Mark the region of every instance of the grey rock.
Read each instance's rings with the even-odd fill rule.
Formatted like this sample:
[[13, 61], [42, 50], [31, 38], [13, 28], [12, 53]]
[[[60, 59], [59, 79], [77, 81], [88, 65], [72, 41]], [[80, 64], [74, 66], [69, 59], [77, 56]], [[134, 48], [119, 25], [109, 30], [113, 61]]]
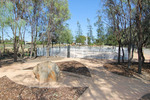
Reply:
[[33, 68], [33, 72], [35, 76], [35, 78], [37, 78], [41, 83], [51, 81], [57, 81], [59, 77], [60, 73], [60, 69], [59, 68], [56, 64], [49, 61], [45, 62], [39, 64]]

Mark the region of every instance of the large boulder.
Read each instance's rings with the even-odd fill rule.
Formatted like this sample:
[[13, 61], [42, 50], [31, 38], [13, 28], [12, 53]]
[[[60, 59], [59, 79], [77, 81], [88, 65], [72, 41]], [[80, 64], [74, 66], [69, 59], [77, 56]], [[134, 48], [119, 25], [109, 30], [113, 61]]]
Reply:
[[41, 83], [51, 81], [57, 81], [59, 76], [60, 72], [59, 68], [56, 64], [49, 61], [45, 62], [39, 64], [33, 68], [33, 72], [35, 76]]

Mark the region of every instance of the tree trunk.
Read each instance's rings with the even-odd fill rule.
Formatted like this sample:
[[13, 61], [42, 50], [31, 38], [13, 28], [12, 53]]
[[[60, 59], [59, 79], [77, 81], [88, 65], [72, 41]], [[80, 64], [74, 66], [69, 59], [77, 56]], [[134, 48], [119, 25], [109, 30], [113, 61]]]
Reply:
[[142, 63], [142, 67], [144, 63], [145, 62], [145, 58], [143, 53], [143, 49], [141, 47], [141, 51]]
[[128, 47], [128, 68], [130, 68], [131, 64], [131, 42], [132, 44], [131, 38], [132, 34], [131, 36], [131, 9], [130, 0], [128, 0], [129, 11], [130, 17], [130, 31], [129, 40], [128, 44], [129, 42]]
[[124, 64], [124, 53], [123, 44], [122, 47], [122, 61]]
[[1, 49], [0, 51], [0, 68], [1, 66]]
[[45, 48], [44, 43], [44, 39], [42, 43], [43, 45], [43, 57], [44, 55], [44, 46]]
[[130, 68], [131, 64], [131, 45], [129, 41], [128, 48], [128, 70]]
[[[47, 57], [51, 56], [50, 55], [50, 51], [49, 53], [50, 47], [51, 36], [50, 38], [51, 34], [51, 30], [49, 29], [48, 29], [47, 34], [48, 38], [47, 36], [47, 42], [48, 40], [47, 45], [47, 49], [46, 47], [47, 51]], [[50, 28], [51, 24], [51, 18], [49, 18], [48, 28]]]
[[16, 37], [15, 35], [14, 42], [14, 62], [17, 62], [17, 44]]
[[24, 48], [21, 44], [22, 54], [21, 52], [21, 57], [23, 60], [24, 56]]
[[132, 49], [131, 60], [133, 59], [134, 51], [135, 46], [133, 44]]
[[49, 51], [50, 49], [49, 45], [47, 45], [46, 49], [47, 55], [46, 53], [47, 57], [47, 59], [50, 55]]
[[37, 40], [38, 28], [37, 30], [38, 22], [38, 16], [36, 19], [36, 32], [34, 40], [34, 58], [38, 57], [37, 56], [37, 43], [36, 45]]
[[53, 49], [53, 45], [54, 45], [52, 40], [52, 47]]
[[61, 50], [60, 44], [61, 44], [59, 41], [59, 54]]
[[31, 34], [31, 45], [30, 54], [30, 58], [32, 58], [33, 52], [33, 28], [30, 30], [32, 31]]
[[32, 58], [33, 52], [33, 43], [31, 43], [30, 55], [30, 58]]
[[38, 57], [37, 56], [37, 50], [36, 43], [34, 43], [34, 58]]
[[48, 32], [48, 41], [46, 51], [47, 49], [47, 57], [51, 56], [50, 55], [50, 51], [49, 53], [50, 47], [50, 32]]
[[4, 39], [4, 35], [3, 31], [4, 33], [4, 28], [2, 28], [2, 37], [3, 49], [3, 53], [5, 53], [5, 45]]
[[141, 47], [141, 43], [139, 43], [138, 48], [138, 64], [139, 62], [138, 67], [138, 73], [141, 74], [142, 64], [142, 59], [141, 58], [142, 54], [141, 51], [142, 53], [141, 49], [142, 51]]
[[17, 62], [17, 51], [18, 53], [17, 48], [17, 40], [16, 33], [16, 29], [15, 27], [15, 32], [13, 29], [14, 40], [14, 44], [13, 42], [14, 46], [14, 62]]
[[22, 49], [21, 56], [22, 60], [24, 57], [24, 51], [25, 43], [24, 45], [23, 41], [21, 37], [21, 51]]
[[121, 44], [121, 40], [119, 40], [118, 43], [119, 44], [118, 51], [118, 64], [120, 64], [120, 52]]
[[142, 32], [141, 20], [142, 14], [142, 1], [140, 0], [138, 0], [136, 8], [137, 12], [136, 21], [137, 28], [138, 30], [137, 34], [138, 32], [138, 63], [139, 61], [138, 68], [138, 73], [141, 74], [142, 64], [142, 37], [143, 39]]

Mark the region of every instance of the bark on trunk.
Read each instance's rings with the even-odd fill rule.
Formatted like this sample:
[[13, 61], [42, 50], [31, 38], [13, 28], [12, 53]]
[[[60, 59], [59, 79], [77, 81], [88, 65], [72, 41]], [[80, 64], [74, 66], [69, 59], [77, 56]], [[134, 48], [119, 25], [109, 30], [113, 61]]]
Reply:
[[132, 44], [131, 39], [131, 35], [132, 37], [131, 32], [131, 8], [130, 1], [128, 0], [129, 11], [130, 17], [130, 31], [129, 40], [128, 44], [129, 42], [128, 47], [128, 68], [130, 68], [131, 64], [131, 42]]
[[133, 59], [134, 51], [135, 46], [133, 44], [132, 49], [131, 60]]
[[131, 64], [131, 44], [129, 42], [128, 47], [128, 70], [130, 68]]
[[44, 43], [44, 39], [42, 43], [43, 45], [43, 57], [44, 55], [44, 46], [45, 48]]
[[138, 63], [139, 61], [138, 68], [138, 73], [141, 74], [142, 64], [142, 37], [143, 39], [142, 32], [141, 20], [142, 14], [142, 1], [140, 0], [138, 0], [136, 8], [137, 12], [136, 21], [138, 32], [137, 31], [138, 35]]
[[16, 42], [16, 37], [15, 35], [14, 42], [14, 62], [17, 62], [17, 42], [16, 44], [17, 40]]
[[123, 53], [122, 57], [122, 61], [124, 64], [124, 53], [123, 44], [122, 46], [122, 55]]
[[142, 67], [145, 61], [145, 58], [143, 53], [143, 49], [141, 47], [141, 53], [142, 57], [141, 55], [142, 59]]
[[60, 44], [61, 44], [59, 41], [59, 53], [61, 50]]
[[1, 49], [0, 51], [0, 68], [1, 66]]
[[49, 53], [50, 47], [50, 30], [48, 33], [48, 41], [46, 51], [47, 49], [47, 57], [51, 56], [50, 55], [50, 51]]
[[16, 27], [14, 32], [13, 30], [14, 38], [14, 44], [13, 42], [14, 46], [13, 44], [14, 48], [14, 62], [17, 62], [17, 54], [18, 50], [16, 49], [18, 49], [17, 42], [16, 31]]
[[22, 54], [21, 52], [21, 57], [23, 60], [24, 56], [24, 48], [21, 44]]
[[31, 43], [30, 55], [30, 58], [32, 58], [33, 52], [33, 43]]
[[48, 44], [46, 49], [47, 53], [47, 59], [50, 55], [49, 50], [50, 50], [50, 46]]
[[121, 40], [118, 41], [119, 46], [118, 51], [118, 64], [120, 64], [120, 52], [121, 44]]
[[141, 52], [142, 48], [141, 50], [141, 44], [139, 42], [138, 49], [138, 63], [139, 61], [138, 68], [138, 73], [141, 74], [142, 64], [142, 58], [141, 60], [142, 52], [141, 54], [142, 50]]
[[37, 30], [38, 22], [38, 18], [37, 16], [36, 23], [36, 32], [34, 40], [34, 58], [38, 57], [37, 56], [37, 45], [36, 44], [37, 40], [38, 28]]
[[4, 28], [2, 28], [2, 37], [3, 49], [3, 53], [5, 53], [5, 45], [4, 39], [4, 35], [3, 31], [4, 33]]
[[32, 33], [31, 31], [31, 45], [30, 54], [30, 58], [32, 58], [33, 52], [33, 29], [31, 29]]
[[37, 56], [37, 48], [35, 43], [34, 45], [34, 58], [38, 57]]
[[53, 49], [53, 45], [54, 45], [52, 40], [52, 47]]

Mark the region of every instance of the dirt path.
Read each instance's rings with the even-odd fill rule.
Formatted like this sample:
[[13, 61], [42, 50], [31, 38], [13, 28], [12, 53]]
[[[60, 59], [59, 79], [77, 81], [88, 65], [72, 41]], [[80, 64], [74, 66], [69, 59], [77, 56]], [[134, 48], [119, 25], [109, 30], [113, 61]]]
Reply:
[[109, 60], [98, 60], [94, 59], [90, 60], [86, 59], [75, 59], [71, 58], [69, 59], [66, 58], [58, 60], [53, 60], [53, 62], [57, 62], [68, 61], [73, 60], [78, 61], [86, 65], [89, 69], [91, 73], [92, 77], [92, 78], [87, 77], [80, 75], [76, 75], [76, 77], [72, 77], [72, 75], [68, 75], [67, 73], [63, 73], [63, 74], [59, 82], [55, 83], [39, 84], [39, 83], [34, 77], [32, 70], [23, 70], [34, 66], [38, 63], [45, 60], [40, 59], [40, 60], [35, 61], [31, 61], [21, 64], [16, 63], [11, 65], [0, 68], [0, 77], [5, 76], [5, 75], [15, 82], [21, 84], [28, 86], [35, 87], [50, 87], [48, 88], [55, 87], [68, 87], [81, 86], [81, 87], [85, 86], [89, 87], [85, 92], [79, 99], [80, 100], [137, 100], [141, 98], [144, 94], [149, 93], [150, 93], [150, 84], [148, 83], [146, 84], [140, 80], [134, 78], [130, 78], [122, 76], [117, 75], [109, 72], [104, 69], [103, 66], [104, 63], [109, 62]]
[[[92, 75], [92, 83], [89, 83], [89, 89], [78, 99], [81, 100], [115, 100], [139, 100], [144, 94], [149, 93], [150, 93], [150, 84], [148, 83], [146, 84], [144, 83], [140, 80], [134, 78], [130, 78], [114, 74], [107, 71], [102, 67], [101, 62], [102, 61], [93, 61], [96, 62], [97, 66], [94, 66], [94, 63], [91, 64], [93, 64], [93, 68], [92, 65], [88, 66]], [[85, 63], [87, 62], [85, 61], [81, 61]], [[99, 62], [99, 66], [98, 64]]]

